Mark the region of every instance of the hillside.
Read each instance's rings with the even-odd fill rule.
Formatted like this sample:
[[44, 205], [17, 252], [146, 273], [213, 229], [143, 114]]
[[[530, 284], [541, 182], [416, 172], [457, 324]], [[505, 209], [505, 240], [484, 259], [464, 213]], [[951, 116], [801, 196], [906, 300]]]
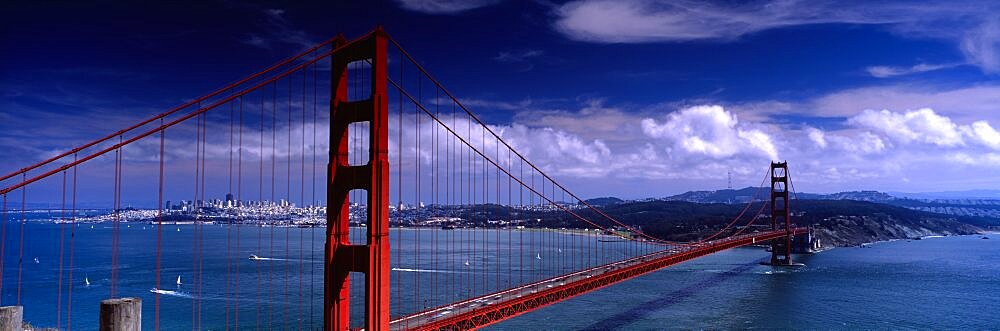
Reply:
[[[915, 210], [886, 204], [849, 200], [795, 200], [792, 206], [794, 223], [804, 226], [814, 226], [816, 234], [826, 246], [849, 246], [882, 240], [913, 238], [932, 235], [948, 235], [975, 234], [982, 230], [977, 227], [961, 222], [958, 217]], [[716, 231], [730, 221], [743, 208], [743, 204], [697, 203], [678, 201], [623, 202], [601, 208], [609, 215], [627, 224], [640, 226], [646, 233], [669, 240], [688, 241], [700, 239]], [[580, 226], [567, 216], [557, 212], [546, 212], [534, 216], [548, 220], [546, 226]], [[589, 211], [579, 211], [582, 216], [593, 219], [600, 219], [596, 213]], [[755, 225], [769, 224], [768, 217], [756, 220]], [[756, 204], [748, 211], [748, 216], [756, 212], [760, 205]], [[762, 214], [770, 214], [766, 206]], [[736, 224], [746, 224], [742, 220]]]

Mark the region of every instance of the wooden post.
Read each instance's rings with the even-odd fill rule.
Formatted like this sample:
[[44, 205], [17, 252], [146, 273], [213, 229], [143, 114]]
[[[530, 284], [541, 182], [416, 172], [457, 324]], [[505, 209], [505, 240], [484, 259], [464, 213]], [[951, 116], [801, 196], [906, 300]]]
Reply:
[[116, 299], [109, 299], [101, 301], [100, 312], [100, 325], [99, 329], [102, 331], [141, 331], [141, 313], [142, 307], [140, 298], [118, 298]]
[[0, 330], [22, 330], [23, 328], [22, 322], [23, 308], [22, 306], [5, 306], [0, 308]]

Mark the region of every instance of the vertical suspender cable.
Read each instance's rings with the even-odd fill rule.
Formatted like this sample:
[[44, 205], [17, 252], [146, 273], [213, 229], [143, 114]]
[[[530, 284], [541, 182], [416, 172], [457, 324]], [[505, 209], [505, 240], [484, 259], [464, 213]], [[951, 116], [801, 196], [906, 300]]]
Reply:
[[63, 277], [64, 250], [65, 228], [66, 193], [67, 177], [67, 173], [64, 169], [62, 173], [62, 192], [60, 212], [59, 251], [59, 271], [57, 283], [57, 307], [56, 311], [57, 329], [61, 328], [62, 295]]
[[[156, 279], [155, 281], [157, 289], [161, 289], [161, 268], [162, 238], [163, 204], [164, 182], [164, 156], [165, 134], [165, 129], [160, 129], [159, 155], [158, 198], [157, 227], [156, 260], [155, 275]], [[158, 291], [155, 295], [154, 329], [159, 331], [160, 309], [160, 294]], [[160, 125], [163, 126], [163, 119], [161, 118]]]
[[[75, 240], [76, 218], [77, 182], [77, 167], [73, 166], [73, 182], [71, 222], [70, 239], [70, 247], [69, 268], [67, 296], [67, 330], [72, 330], [72, 305], [73, 297], [72, 293], [73, 285], [74, 249]], [[4, 212], [6, 213], [6, 194], [4, 197]], [[77, 154], [74, 152], [74, 161], [77, 161]], [[4, 223], [6, 223], [6, 214], [3, 218]], [[0, 253], [0, 257], [4, 254]]]

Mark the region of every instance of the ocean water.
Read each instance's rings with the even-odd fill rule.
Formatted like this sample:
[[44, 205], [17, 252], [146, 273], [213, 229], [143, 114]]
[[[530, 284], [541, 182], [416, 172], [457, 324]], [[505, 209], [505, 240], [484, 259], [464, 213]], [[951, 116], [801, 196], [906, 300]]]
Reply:
[[867, 248], [839, 248], [812, 255], [792, 257], [807, 266], [798, 268], [776, 268], [757, 264], [770, 254], [754, 248], [734, 249], [669, 268], [526, 314], [498, 325], [491, 329], [573, 330], [754, 329], [858, 330], [863, 329], [972, 329], [981, 330], [1000, 328], [1000, 235], [989, 235], [990, 240], [983, 240], [977, 235], [879, 243]]
[[[987, 241], [972, 236], [880, 243], [868, 248], [842, 248], [796, 258], [807, 266], [791, 269], [758, 265], [769, 254], [758, 248], [735, 249], [692, 261], [563, 302], [490, 327], [497, 330], [713, 329], [782, 328], [815, 329], [997, 329], [1000, 286], [1000, 235]], [[266, 325], [279, 329], [306, 329], [321, 326], [323, 229], [240, 227], [240, 251], [235, 251], [236, 226], [203, 226], [203, 259], [201, 279], [193, 271], [193, 225], [163, 225], [162, 232], [160, 327], [166, 330], [187, 330], [199, 319], [203, 329], [221, 329], [238, 323], [241, 330]], [[559, 233], [523, 232], [517, 237], [496, 236], [493, 230], [394, 229], [393, 283], [393, 312], [411, 312], [527, 279], [538, 279], [577, 267], [548, 258], [558, 252], [573, 255], [581, 241]], [[110, 295], [110, 257], [112, 238], [110, 224], [80, 224], [72, 231], [70, 225], [30, 222], [25, 225], [24, 256], [21, 266], [21, 302], [25, 309], [25, 320], [37, 326], [66, 328], [70, 317], [73, 329], [96, 330], [99, 302]], [[143, 298], [143, 324], [149, 329], [156, 323], [154, 305], [157, 230], [151, 225], [134, 224], [121, 227], [117, 295]], [[430, 247], [431, 238], [452, 236], [478, 242], [523, 245], [550, 242], [563, 244], [540, 248], [545, 260], [538, 260], [534, 251], [515, 256], [474, 252], [461, 245], [454, 247]], [[2, 304], [9, 305], [17, 300], [20, 223], [10, 222], [5, 229]], [[68, 296], [69, 233], [74, 232], [72, 301]], [[620, 256], [643, 253], [615, 243], [601, 243]], [[64, 245], [63, 289], [59, 292], [59, 246]], [[431, 278], [441, 282], [441, 290], [430, 290], [426, 285]], [[354, 313], [361, 313], [360, 300], [354, 301]], [[514, 267], [518, 260], [533, 263], [525, 267]], [[269, 260], [249, 261], [250, 253]], [[191, 304], [202, 303], [199, 315]], [[178, 275], [183, 280], [180, 286], [174, 284]], [[493, 273], [505, 267], [512, 272]], [[205, 284], [200, 291], [191, 284]], [[414, 261], [418, 252], [423, 260]]]

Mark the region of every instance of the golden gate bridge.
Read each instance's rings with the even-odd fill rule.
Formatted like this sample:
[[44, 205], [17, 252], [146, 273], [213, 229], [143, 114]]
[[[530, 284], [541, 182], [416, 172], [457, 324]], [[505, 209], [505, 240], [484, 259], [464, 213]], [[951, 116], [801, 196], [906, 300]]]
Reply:
[[[762, 182], [771, 181], [768, 198], [754, 196], [735, 218], [713, 233], [693, 242], [668, 241], [645, 233], [639, 226], [621, 221], [577, 196], [518, 150], [542, 148], [550, 142], [505, 139], [504, 128], [486, 124], [450, 92], [380, 27], [358, 39], [333, 38], [211, 93], [67, 151], [0, 177], [3, 222], [0, 237], [0, 306], [21, 306], [23, 284], [34, 276], [25, 270], [25, 227], [33, 196], [58, 197], [53, 209], [59, 222], [58, 251], [45, 259], [58, 262], [56, 282], [47, 285], [57, 298], [51, 305], [24, 306], [25, 310], [52, 310], [57, 328], [94, 327], [74, 323], [73, 291], [80, 288], [80, 264], [74, 264], [82, 201], [104, 203], [112, 233], [107, 279], [107, 298], [148, 295], [120, 285], [123, 267], [122, 250], [152, 250], [153, 326], [158, 330], [163, 316], [160, 303], [173, 279], [164, 270], [189, 271], [190, 329], [259, 328], [294, 319], [296, 328], [445, 330], [478, 328], [670, 266], [735, 247], [770, 244], [772, 265], [791, 265], [792, 238], [809, 230], [792, 225], [789, 202], [790, 180], [786, 163], [771, 163]], [[121, 229], [135, 224], [128, 202], [156, 200], [146, 222], [156, 231], [155, 241], [130, 246], [122, 244]], [[205, 253], [223, 249], [205, 245], [205, 228], [227, 222], [224, 275], [205, 278]], [[164, 201], [182, 194], [191, 201], [182, 214], [195, 232], [184, 243], [164, 236], [180, 215]], [[205, 324], [205, 304], [225, 305], [223, 325]], [[306, 227], [325, 224], [325, 237], [306, 241]], [[207, 299], [206, 289], [223, 288], [224, 301]], [[258, 262], [272, 259], [296, 261], [279, 268]], [[211, 205], [209, 198], [231, 193], [224, 206]], [[164, 259], [164, 255], [186, 257], [183, 264]], [[754, 223], [769, 218], [770, 227], [754, 228]], [[321, 274], [308, 263], [321, 259]], [[322, 295], [315, 296], [315, 282], [322, 282]], [[420, 231], [429, 227], [451, 229], [456, 231]], [[299, 247], [289, 247], [297, 235]]]

